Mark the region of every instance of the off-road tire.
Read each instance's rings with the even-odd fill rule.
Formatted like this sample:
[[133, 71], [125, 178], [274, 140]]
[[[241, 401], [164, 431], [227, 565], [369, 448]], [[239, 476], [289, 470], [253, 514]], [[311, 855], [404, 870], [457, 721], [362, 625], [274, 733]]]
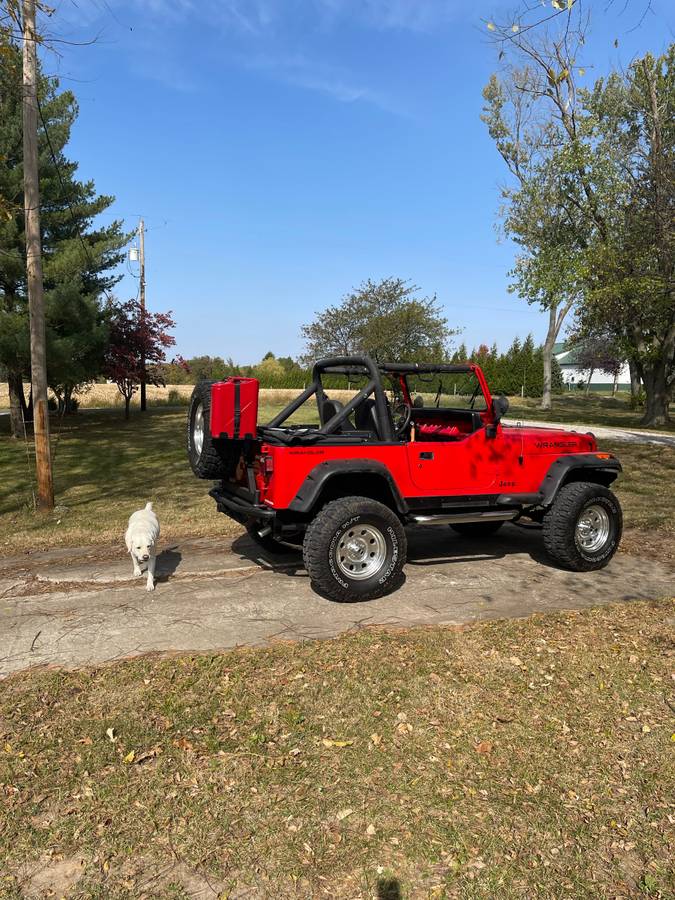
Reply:
[[472, 538], [479, 538], [488, 537], [494, 534], [501, 528], [504, 523], [503, 521], [493, 521], [489, 522], [456, 523], [449, 527], [463, 537]]
[[[214, 382], [206, 381], [201, 381], [196, 384], [191, 397], [187, 419], [187, 452], [190, 465], [195, 475], [200, 478], [214, 480], [224, 476], [224, 463], [213, 439], [210, 430], [210, 420], [211, 386]], [[195, 424], [200, 406], [203, 414], [203, 442], [200, 453], [195, 445]]]
[[[303, 560], [313, 585], [321, 594], [339, 602], [354, 602], [380, 597], [399, 582], [406, 559], [407, 543], [405, 532], [399, 519], [390, 508], [379, 502], [368, 498], [354, 496], [335, 500], [324, 506], [306, 530], [303, 548]], [[382, 565], [368, 577], [350, 577], [342, 568], [349, 565], [348, 561], [339, 562], [340, 549], [344, 544], [343, 539], [349, 539], [365, 548], [363, 568], [374, 566], [382, 555]], [[376, 556], [370, 552], [370, 540], [381, 549]], [[375, 563], [369, 562], [369, 556], [375, 556]]]
[[[551, 507], [545, 515], [543, 525], [543, 538], [546, 551], [561, 566], [573, 571], [590, 571], [602, 568], [610, 561], [618, 547], [622, 532], [623, 520], [621, 507], [615, 494], [604, 486], [587, 482], [575, 482], [563, 486], [559, 491]], [[584, 514], [590, 507], [603, 512], [607, 519], [608, 533], [601, 545], [591, 551], [582, 546], [577, 531], [577, 525]]]
[[263, 535], [259, 533], [261, 526], [257, 523], [250, 523], [246, 525], [246, 529], [249, 536], [259, 547], [268, 553], [274, 555], [283, 555], [300, 552], [302, 544], [299, 537], [298, 542], [293, 546], [289, 543], [282, 542], [273, 537], [271, 534]]

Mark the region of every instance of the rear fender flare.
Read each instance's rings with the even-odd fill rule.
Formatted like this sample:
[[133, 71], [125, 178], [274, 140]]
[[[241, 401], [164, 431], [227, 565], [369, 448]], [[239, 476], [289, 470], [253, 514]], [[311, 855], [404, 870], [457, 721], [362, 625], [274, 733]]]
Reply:
[[558, 492], [563, 485], [571, 481], [582, 481], [586, 480], [609, 486], [618, 477], [622, 470], [619, 460], [613, 457], [601, 460], [595, 453], [581, 453], [558, 457], [551, 465], [541, 484], [540, 491], [542, 498], [541, 505], [545, 507], [552, 505]]
[[408, 512], [408, 506], [401, 494], [389, 469], [381, 462], [365, 459], [326, 461], [316, 466], [307, 476], [289, 505], [288, 510], [295, 513], [309, 513], [320, 498], [322, 493], [331, 480], [337, 477], [370, 475], [384, 483], [392, 498], [394, 508], [400, 515], [405, 516]]

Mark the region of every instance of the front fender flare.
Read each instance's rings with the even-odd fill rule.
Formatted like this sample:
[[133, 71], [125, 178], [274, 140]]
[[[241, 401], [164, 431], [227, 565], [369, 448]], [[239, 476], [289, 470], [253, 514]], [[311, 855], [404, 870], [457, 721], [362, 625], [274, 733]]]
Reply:
[[552, 504], [559, 490], [568, 480], [571, 473], [581, 471], [593, 476], [589, 480], [609, 485], [618, 477], [622, 470], [621, 464], [616, 457], [601, 458], [595, 453], [576, 453], [558, 457], [551, 465], [540, 486], [540, 493], [542, 497], [541, 505], [546, 507]]

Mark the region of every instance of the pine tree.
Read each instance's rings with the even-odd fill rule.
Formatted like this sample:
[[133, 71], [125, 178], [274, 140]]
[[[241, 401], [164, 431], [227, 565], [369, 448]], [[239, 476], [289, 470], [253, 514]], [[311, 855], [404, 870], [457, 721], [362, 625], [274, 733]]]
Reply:
[[[38, 138], [45, 303], [49, 310], [51, 297], [66, 286], [100, 310], [99, 296], [119, 279], [111, 272], [123, 258], [121, 250], [128, 240], [119, 221], [94, 228], [93, 219], [109, 208], [115, 199], [111, 196], [97, 195], [93, 181], [77, 181], [77, 165], [63, 154], [79, 111], [76, 100], [71, 91], [59, 91], [59, 80], [41, 75], [39, 80], [40, 126]], [[22, 128], [22, 75], [20, 50], [12, 43], [5, 41], [0, 47], [0, 204], [4, 213], [0, 218], [0, 364], [6, 369], [9, 386], [12, 434], [18, 435], [22, 428], [22, 414], [25, 410], [23, 381], [30, 371], [23, 201]], [[60, 378], [70, 382], [78, 376], [74, 371], [69, 377], [61, 365]], [[47, 341], [54, 346], [55, 334], [50, 336], [48, 323]], [[68, 324], [72, 334], [78, 328], [76, 321]]]

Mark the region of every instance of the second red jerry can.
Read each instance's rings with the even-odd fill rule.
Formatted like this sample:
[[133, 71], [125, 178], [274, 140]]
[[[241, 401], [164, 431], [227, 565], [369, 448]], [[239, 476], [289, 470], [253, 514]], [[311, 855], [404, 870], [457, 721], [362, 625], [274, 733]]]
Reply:
[[239, 377], [231, 377], [211, 385], [211, 400], [210, 425], [212, 437], [234, 439], [255, 438], [257, 433], [259, 381], [255, 378]]

